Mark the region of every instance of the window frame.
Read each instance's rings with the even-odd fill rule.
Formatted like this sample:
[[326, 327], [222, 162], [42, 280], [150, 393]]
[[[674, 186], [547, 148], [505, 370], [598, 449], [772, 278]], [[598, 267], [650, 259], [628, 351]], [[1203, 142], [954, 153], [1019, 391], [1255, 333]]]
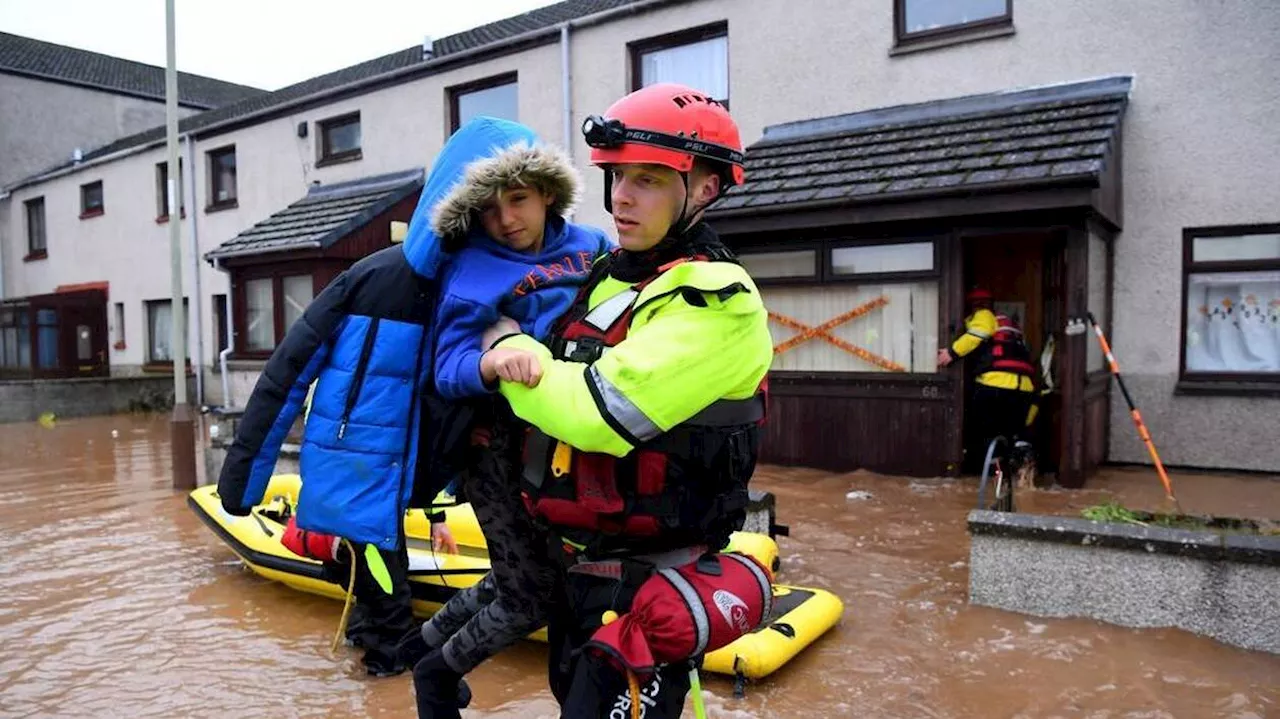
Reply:
[[[143, 301], [143, 317], [146, 328], [146, 345], [144, 349], [144, 367], [151, 369], [163, 368], [172, 365], [172, 358], [158, 360], [153, 356], [155, 336], [152, 332], [152, 308], [167, 303], [172, 307], [172, 297], [167, 298], [149, 299]], [[190, 303], [188, 297], [183, 296], [184, 316], [184, 328], [189, 338], [191, 329]], [[192, 348], [188, 345], [186, 353], [185, 363], [189, 368], [192, 358]], [[170, 328], [165, 331], [170, 332]]]
[[[208, 193], [205, 213], [238, 207], [238, 163], [237, 148], [234, 143], [210, 150], [205, 153]], [[234, 182], [231, 196], [225, 200], [217, 200], [218, 182], [217, 159], [230, 154], [235, 160]]]
[[[22, 374], [32, 372], [35, 363], [34, 356], [35, 347], [32, 337], [33, 312], [30, 304], [20, 300], [15, 300], [8, 304], [0, 303], [0, 376], [7, 372], [11, 374]], [[3, 352], [6, 345], [3, 337], [6, 329], [12, 329], [15, 345], [13, 353], [18, 363], [12, 366], [5, 364]], [[24, 357], [17, 350], [22, 344], [18, 339], [20, 335], [25, 336], [28, 351]], [[4, 322], [3, 313], [9, 313], [10, 322]]]
[[[832, 284], [863, 283], [880, 284], [900, 282], [911, 282], [932, 279], [941, 281], [942, 275], [942, 244], [939, 236], [928, 235], [917, 238], [905, 236], [883, 237], [871, 239], [863, 238], [858, 239], [846, 238], [831, 241], [823, 254], [824, 266], [824, 281]], [[928, 270], [914, 270], [868, 273], [840, 273], [835, 270], [834, 254], [836, 250], [853, 247], [864, 247], [890, 245], [922, 244], [927, 243], [932, 244], [933, 253], [932, 268]]]
[[[103, 181], [100, 179], [86, 183], [80, 185], [80, 210], [79, 219], [86, 219], [100, 216], [105, 213], [105, 195]], [[98, 196], [98, 205], [91, 207], [88, 203], [89, 193], [96, 189]]]
[[213, 342], [215, 349], [215, 357], [228, 347], [227, 338], [228, 324], [231, 320], [227, 310], [227, 303], [228, 293], [216, 293], [211, 295], [212, 324], [214, 333]]
[[446, 88], [449, 110], [449, 124], [448, 135], [455, 133], [460, 127], [460, 98], [464, 95], [511, 84], [516, 86], [517, 100], [517, 108], [519, 104], [519, 85], [518, 70], [491, 76], [470, 82]]
[[[48, 258], [47, 207], [44, 195], [25, 200], [23, 204], [24, 210], [24, 223], [26, 227], [27, 245], [27, 252], [23, 261], [27, 261]], [[31, 215], [33, 208], [39, 207], [39, 231], [40, 247], [35, 246], [35, 236], [32, 231]]]
[[941, 39], [952, 38], [970, 39], [975, 36], [982, 36], [983, 32], [995, 29], [1011, 29], [1013, 25], [1013, 0], [1005, 0], [1005, 13], [1000, 15], [973, 21], [913, 32], [906, 31], [906, 4], [912, 0], [893, 0], [894, 8], [894, 35], [895, 47], [902, 47]]
[[[627, 46], [629, 69], [629, 85], [631, 93], [642, 88], [642, 56], [646, 54], [675, 48], [721, 37], [728, 39], [728, 23], [726, 19], [716, 22], [629, 42]], [[725, 65], [726, 78], [730, 78], [731, 64], [728, 52], [726, 52]], [[713, 98], [722, 104], [726, 109], [730, 108], [730, 96], [722, 98]], [[730, 87], [726, 87], [726, 91], [730, 93]]]
[[810, 252], [814, 252], [814, 270], [811, 274], [786, 277], [759, 277], [751, 275], [753, 282], [759, 287], [773, 287], [810, 286], [822, 284], [825, 248], [821, 241], [791, 243], [781, 246], [764, 245], [743, 247], [735, 253], [740, 257], [755, 254], [768, 254]]
[[1181, 275], [1179, 348], [1179, 375], [1175, 391], [1180, 394], [1265, 395], [1280, 396], [1280, 372], [1214, 372], [1188, 371], [1186, 364], [1188, 317], [1187, 304], [1190, 278], [1191, 274], [1273, 271], [1280, 271], [1280, 258], [1244, 260], [1193, 261], [1194, 240], [1218, 237], [1233, 237], [1257, 234], [1280, 234], [1280, 222], [1267, 224], [1223, 225], [1184, 228]]
[[112, 325], [110, 329], [112, 337], [112, 348], [116, 350], [123, 350], [127, 348], [126, 337], [126, 310], [124, 302], [115, 302], [112, 306]]
[[[316, 121], [317, 158], [315, 166], [320, 167], [355, 161], [362, 159], [363, 139], [361, 111], [357, 110], [348, 113]], [[330, 133], [336, 128], [352, 124], [352, 120], [359, 129], [360, 135], [360, 142], [354, 149], [334, 152], [331, 145]]]
[[[309, 264], [272, 265], [257, 267], [248, 267], [243, 270], [237, 270], [232, 289], [233, 295], [232, 331], [234, 342], [232, 350], [232, 357], [246, 359], [268, 359], [279, 345], [287, 331], [284, 325], [285, 301], [283, 283], [285, 277], [310, 276], [312, 281], [312, 302], [324, 288], [318, 285], [321, 266]], [[247, 283], [252, 280], [270, 279], [272, 288], [272, 316], [274, 344], [270, 350], [247, 349], [248, 329]]]
[[[170, 219], [167, 191], [168, 160], [156, 163], [155, 169], [157, 212], [156, 223], [165, 223]], [[180, 219], [186, 219], [185, 196], [185, 177], [184, 158], [178, 157], [179, 176], [177, 186], [177, 192], [179, 200], [180, 214]]]
[[[779, 244], [775, 243], [749, 244], [733, 247], [737, 255], [808, 250], [817, 250], [817, 273], [809, 277], [770, 278], [752, 279], [757, 286], [763, 288], [813, 288], [825, 285], [904, 284], [931, 281], [938, 283], [939, 299], [937, 337], [946, 337], [945, 315], [942, 295], [946, 280], [942, 267], [947, 233], [928, 233], [862, 237], [839, 235]], [[923, 243], [933, 243], [933, 270], [926, 270], [856, 274], [837, 274], [834, 270], [833, 251], [846, 247]], [[869, 380], [875, 382], [908, 382], [933, 387], [945, 381], [945, 375], [939, 371], [894, 373], [858, 370], [850, 371], [771, 370], [769, 375], [784, 380], [797, 379], [827, 381]]]

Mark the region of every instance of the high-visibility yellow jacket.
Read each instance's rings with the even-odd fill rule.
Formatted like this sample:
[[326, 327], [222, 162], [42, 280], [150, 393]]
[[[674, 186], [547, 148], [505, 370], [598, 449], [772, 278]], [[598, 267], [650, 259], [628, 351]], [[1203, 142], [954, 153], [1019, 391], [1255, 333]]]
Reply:
[[[954, 358], [959, 359], [971, 354], [980, 348], [994, 336], [998, 327], [996, 316], [991, 310], [983, 308], [977, 310], [965, 319], [965, 331], [951, 344], [950, 351]], [[1033, 378], [1005, 371], [988, 371], [978, 376], [976, 380], [979, 384], [1002, 389], [1013, 389], [1031, 393], [1035, 390]]]
[[[533, 389], [518, 383], [500, 382], [500, 390], [518, 416], [579, 451], [607, 453], [621, 458], [633, 450], [632, 442], [612, 427], [621, 426], [634, 438], [645, 441], [684, 422], [719, 399], [747, 399], [755, 394], [771, 363], [773, 354], [765, 307], [756, 286], [744, 268], [731, 262], [694, 261], [676, 264], [646, 286], [637, 298], [627, 337], [591, 365], [554, 359], [549, 350], [530, 336], [519, 335], [505, 339], [496, 346], [529, 350], [538, 356], [543, 370], [542, 381]], [[588, 306], [594, 308], [634, 286], [607, 276], [590, 291]]]
[[[962, 358], [977, 350], [994, 336], [998, 326], [996, 316], [991, 310], [983, 308], [977, 310], [965, 319], [965, 331], [951, 344], [950, 351], [954, 359]], [[979, 375], [975, 381], [982, 385], [1002, 389], [1017, 390], [1030, 393], [1035, 391], [1033, 378], [1005, 371], [989, 371]], [[1032, 405], [1025, 422], [1028, 426], [1033, 423], [1038, 413], [1038, 405]]]

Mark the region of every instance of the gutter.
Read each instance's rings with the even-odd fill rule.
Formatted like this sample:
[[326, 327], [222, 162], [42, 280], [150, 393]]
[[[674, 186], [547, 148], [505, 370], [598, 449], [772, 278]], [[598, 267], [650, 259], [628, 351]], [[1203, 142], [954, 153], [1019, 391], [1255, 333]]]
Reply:
[[562, 109], [564, 126], [563, 131], [563, 148], [572, 163], [573, 156], [572, 79], [570, 45], [570, 23], [562, 23], [560, 27], [561, 71], [563, 105]]
[[[0, 301], [5, 300], [5, 259], [4, 261], [6, 243], [0, 243]], [[10, 199], [11, 195], [6, 191], [0, 191], [0, 203]], [[9, 209], [12, 213], [12, 202]]]
[[[335, 96], [348, 94], [363, 87], [418, 75], [429, 75], [435, 70], [523, 43], [565, 33], [567, 29], [588, 27], [611, 21], [619, 17], [637, 14], [671, 4], [687, 2], [691, 0], [644, 0], [639, 2], [584, 16], [555, 25], [524, 32], [495, 42], [450, 54], [306, 95], [291, 101], [227, 119], [198, 129], [191, 130], [188, 134], [200, 136], [214, 134], [221, 129], [245, 124], [254, 119], [280, 114], [289, 109]], [[125, 149], [112, 154], [24, 181], [7, 189], [16, 189], [134, 154], [165, 143], [162, 137], [153, 144]]]
[[233, 303], [234, 289], [230, 284], [230, 271], [221, 265], [218, 258], [214, 258], [213, 262], [215, 270], [227, 272], [228, 278], [228, 291], [226, 295], [226, 348], [220, 351], [218, 357], [222, 390], [222, 405], [223, 409], [231, 407], [228, 368], [228, 357], [234, 346], [234, 315], [232, 311]]

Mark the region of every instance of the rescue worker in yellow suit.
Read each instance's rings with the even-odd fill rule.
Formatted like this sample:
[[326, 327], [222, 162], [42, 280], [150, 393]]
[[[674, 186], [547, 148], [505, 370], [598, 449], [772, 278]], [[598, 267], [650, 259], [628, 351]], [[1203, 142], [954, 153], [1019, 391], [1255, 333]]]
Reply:
[[516, 415], [533, 426], [525, 442], [522, 490], [528, 508], [553, 537], [551, 551], [560, 565], [561, 594], [548, 624], [550, 685], [565, 717], [627, 716], [638, 699], [647, 719], [679, 717], [690, 686], [690, 661], [699, 661], [698, 653], [663, 665], [641, 683], [622, 669], [583, 650], [597, 630], [618, 615], [638, 609], [631, 604], [640, 586], [663, 570], [722, 561], [712, 556], [744, 521], [748, 486], [758, 455], [764, 408], [763, 383], [773, 355], [766, 310], [753, 280], [703, 219], [703, 211], [732, 185], [744, 181], [742, 145], [738, 129], [725, 107], [702, 93], [676, 84], [655, 84], [630, 94], [582, 125], [592, 161], [605, 172], [605, 203], [614, 220], [621, 248], [599, 259], [573, 307], [562, 317], [546, 347], [515, 329], [488, 333], [480, 371], [486, 383], [501, 379], [499, 388]]
[[939, 350], [937, 360], [938, 367], [946, 367], [958, 359], [970, 356], [976, 356], [976, 386], [969, 410], [978, 418], [971, 456], [984, 457], [991, 441], [998, 436], [1004, 436], [1010, 443], [1008, 450], [1022, 453], [1021, 460], [1030, 452], [1028, 429], [1034, 421], [1038, 411], [1034, 364], [1020, 328], [1010, 317], [992, 311], [993, 297], [989, 291], [978, 288], [970, 291], [966, 298], [971, 312], [965, 319], [965, 331], [953, 341], [950, 347]]

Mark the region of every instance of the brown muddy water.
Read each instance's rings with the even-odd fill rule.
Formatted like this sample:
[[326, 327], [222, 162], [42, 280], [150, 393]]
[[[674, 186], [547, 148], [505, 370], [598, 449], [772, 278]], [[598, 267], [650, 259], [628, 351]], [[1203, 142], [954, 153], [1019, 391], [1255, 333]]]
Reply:
[[[329, 657], [327, 646], [342, 609], [339, 603], [300, 594], [250, 575], [169, 487], [166, 418], [120, 416], [63, 421], [48, 429], [37, 424], [0, 425], [0, 569], [6, 586], [0, 594], [0, 717], [413, 717], [410, 678], [365, 679], [352, 649]], [[792, 538], [782, 540], [781, 582], [829, 588], [846, 603], [844, 621], [784, 669], [734, 699], [729, 681], [706, 676], [709, 716], [742, 719], [774, 717], [1112, 717], [1280, 717], [1280, 657], [1236, 649], [1177, 630], [1129, 630], [1085, 620], [1042, 619], [966, 605], [968, 544], [963, 521], [976, 496], [974, 481], [919, 480], [765, 467], [755, 483], [778, 494], [779, 520], [791, 526]], [[528, 642], [481, 666], [470, 679], [476, 698], [464, 717], [551, 717], [557, 710], [545, 686], [543, 645]], [[1187, 510], [1263, 518], [1280, 512], [1280, 479], [1174, 474], [1178, 494]], [[1130, 505], [1159, 502], [1160, 488], [1150, 471], [1110, 469], [1085, 492], [1039, 492], [1019, 499], [1029, 511], [1073, 513], [1114, 493]], [[852, 489], [870, 494], [859, 499], [845, 498]]]

